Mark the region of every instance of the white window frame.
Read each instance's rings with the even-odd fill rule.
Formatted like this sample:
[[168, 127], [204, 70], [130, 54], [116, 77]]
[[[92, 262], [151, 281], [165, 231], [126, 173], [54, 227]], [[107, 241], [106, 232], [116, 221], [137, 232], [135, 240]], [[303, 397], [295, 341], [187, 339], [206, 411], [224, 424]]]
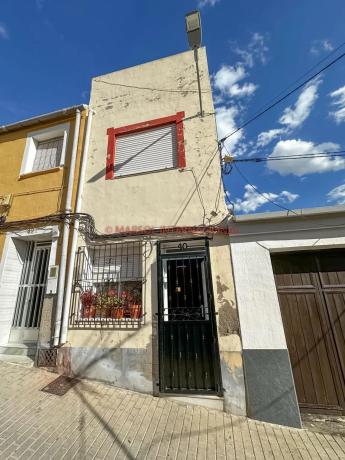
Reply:
[[[65, 123], [53, 126], [44, 129], [31, 132], [27, 134], [26, 144], [24, 152], [22, 164], [20, 172], [20, 176], [27, 174], [34, 173], [40, 173], [43, 171], [48, 171], [57, 167], [63, 167], [65, 163], [66, 153], [68, 138], [70, 127], [70, 123]], [[63, 137], [63, 144], [61, 153], [60, 164], [53, 168], [49, 168], [44, 170], [33, 171], [33, 167], [38, 144], [40, 142], [51, 140], [58, 137]]]

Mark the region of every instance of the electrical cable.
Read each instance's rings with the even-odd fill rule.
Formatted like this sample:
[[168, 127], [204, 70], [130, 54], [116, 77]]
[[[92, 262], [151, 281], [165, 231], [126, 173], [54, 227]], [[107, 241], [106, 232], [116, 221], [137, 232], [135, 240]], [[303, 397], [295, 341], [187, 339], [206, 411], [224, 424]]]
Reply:
[[71, 226], [77, 221], [79, 222], [79, 232], [83, 238], [88, 243], [103, 243], [115, 239], [130, 237], [147, 236], [160, 234], [187, 233], [226, 233], [226, 230], [219, 226], [228, 218], [228, 214], [221, 221], [215, 224], [211, 225], [177, 226], [144, 228], [139, 228], [135, 230], [125, 230], [127, 231], [106, 234], [99, 232], [95, 227], [95, 222], [92, 216], [86, 213], [60, 213], [58, 214], [52, 214], [33, 219], [6, 222], [4, 219], [0, 220], [0, 233], [13, 232], [17, 232], [24, 230], [42, 228], [54, 224], [59, 225], [65, 223]]
[[[111, 82], [108, 82], [104, 80], [99, 79], [95, 79], [94, 81], [106, 84], [113, 86], [115, 86], [133, 89], [152, 91], [158, 92], [179, 93], [194, 93], [199, 94], [199, 90], [192, 90], [186, 89], [187, 90], [180, 89], [182, 90], [174, 89], [167, 89], [159, 88], [143, 87], [134, 85], [130, 85]], [[211, 93], [211, 90], [202, 90], [201, 93]]]
[[239, 174], [242, 178], [257, 194], [261, 196], [266, 200], [270, 202], [276, 206], [280, 208], [296, 215], [299, 216], [299, 214], [289, 208], [286, 207], [277, 203], [273, 200], [269, 198], [266, 194], [260, 191], [257, 187], [250, 183], [249, 179], [245, 176], [236, 164], [234, 164], [234, 166]]
[[276, 100], [281, 95], [290, 88], [297, 83], [315, 69], [322, 63], [324, 62], [337, 52], [340, 49], [345, 45], [345, 41], [338, 46], [323, 58], [320, 60], [306, 71], [299, 77], [287, 86], [280, 91], [277, 95], [258, 108], [258, 110], [251, 116], [254, 116], [262, 110], [269, 104]]
[[219, 144], [223, 145], [226, 140], [241, 130], [273, 108], [286, 99], [291, 95], [306, 85], [315, 78], [336, 63], [345, 56], [345, 52], [338, 56], [320, 70], [304, 81], [296, 87], [283, 96], [260, 112], [252, 116], [245, 122], [243, 124], [227, 135], [220, 139]]
[[345, 150], [330, 152], [319, 152], [301, 155], [292, 155], [276, 156], [262, 157], [242, 158], [244, 159], [238, 158], [233, 158], [230, 163], [249, 162], [257, 163], [262, 162], [272, 161], [291, 160], [305, 159], [322, 158], [326, 158], [345, 157]]

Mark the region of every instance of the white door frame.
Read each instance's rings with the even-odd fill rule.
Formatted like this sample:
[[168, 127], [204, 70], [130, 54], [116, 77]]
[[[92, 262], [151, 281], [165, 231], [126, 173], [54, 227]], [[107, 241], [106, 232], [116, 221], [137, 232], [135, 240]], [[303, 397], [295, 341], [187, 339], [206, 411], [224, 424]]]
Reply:
[[[20, 255], [17, 250], [15, 243], [19, 241], [51, 241], [51, 247], [48, 268], [52, 265], [56, 265], [56, 260], [57, 244], [59, 236], [59, 231], [58, 226], [48, 226], [40, 229], [33, 229], [7, 233], [0, 264], [0, 346], [4, 346], [8, 345], [9, 338], [12, 324], [16, 301], [16, 297], [20, 280], [22, 261]], [[16, 267], [11, 267], [11, 258], [15, 259]]]

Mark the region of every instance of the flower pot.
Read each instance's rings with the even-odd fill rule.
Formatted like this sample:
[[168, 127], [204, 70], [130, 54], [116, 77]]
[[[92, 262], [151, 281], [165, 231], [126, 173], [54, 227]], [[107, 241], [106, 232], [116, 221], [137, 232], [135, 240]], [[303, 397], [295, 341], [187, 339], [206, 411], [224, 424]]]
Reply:
[[139, 304], [132, 304], [130, 307], [130, 317], [133, 319], [140, 319], [142, 316], [142, 306]]
[[94, 318], [96, 315], [96, 307], [92, 305], [87, 305], [89, 306], [84, 306], [82, 310], [82, 317], [85, 318]]
[[95, 296], [91, 290], [87, 290], [83, 292], [82, 292], [80, 296], [80, 300], [83, 307], [91, 307], [95, 302]]
[[103, 318], [107, 318], [111, 316], [111, 308], [109, 307], [102, 307], [100, 312], [101, 314], [100, 316]]
[[122, 319], [124, 316], [124, 307], [116, 307], [111, 310], [111, 317], [114, 319]]

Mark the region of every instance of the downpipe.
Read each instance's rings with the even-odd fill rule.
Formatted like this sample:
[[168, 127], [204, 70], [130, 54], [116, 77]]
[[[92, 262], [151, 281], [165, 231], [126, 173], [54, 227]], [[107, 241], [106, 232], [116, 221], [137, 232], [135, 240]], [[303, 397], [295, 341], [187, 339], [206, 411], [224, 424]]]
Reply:
[[[74, 268], [77, 245], [78, 241], [79, 221], [77, 218], [74, 222], [71, 248], [69, 258], [69, 268], [65, 288], [65, 297], [63, 305], [61, 330], [60, 341], [60, 345], [65, 344], [67, 340], [68, 324], [72, 290]], [[94, 111], [89, 109], [85, 140], [79, 179], [75, 209], [75, 213], [79, 213], [81, 210], [83, 189], [84, 185], [90, 138], [91, 128]]]
[[[63, 228], [62, 246], [59, 271], [57, 301], [55, 315], [55, 323], [53, 341], [53, 345], [57, 346], [59, 342], [63, 301], [64, 293], [64, 287], [66, 271], [69, 234], [69, 226], [67, 220], [65, 220]], [[73, 142], [70, 166], [65, 209], [66, 214], [72, 212], [72, 198], [74, 178], [79, 135], [81, 115], [81, 111], [77, 108], [76, 113], [76, 118]]]

